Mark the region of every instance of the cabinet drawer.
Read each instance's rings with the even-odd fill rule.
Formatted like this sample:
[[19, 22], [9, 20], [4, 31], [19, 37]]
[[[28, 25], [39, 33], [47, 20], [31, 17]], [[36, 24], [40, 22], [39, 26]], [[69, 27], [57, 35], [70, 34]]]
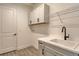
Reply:
[[49, 47], [45, 46], [44, 53], [44, 55], [51, 56], [63, 56], [63, 54]]

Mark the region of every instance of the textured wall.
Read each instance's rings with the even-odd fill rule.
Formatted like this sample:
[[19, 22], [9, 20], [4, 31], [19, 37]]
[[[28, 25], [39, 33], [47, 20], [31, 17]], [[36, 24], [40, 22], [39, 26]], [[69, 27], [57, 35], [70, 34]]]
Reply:
[[[61, 27], [62, 23], [61, 24], [60, 19], [58, 15], [59, 14], [61, 18], [62, 22], [63, 20], [63, 26], [64, 24], [67, 28], [67, 34], [70, 34], [70, 39], [73, 40], [79, 40], [78, 37], [79, 39], [79, 4], [54, 4], [50, 5], [50, 20], [49, 33], [52, 35], [56, 35], [62, 37], [63, 32], [62, 34], [61, 31], [61, 29], [62, 25]], [[55, 7], [52, 7], [53, 6]]]

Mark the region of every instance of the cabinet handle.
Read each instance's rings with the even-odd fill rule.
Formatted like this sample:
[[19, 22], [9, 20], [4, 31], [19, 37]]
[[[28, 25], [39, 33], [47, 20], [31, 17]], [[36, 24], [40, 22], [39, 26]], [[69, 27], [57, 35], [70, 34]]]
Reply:
[[37, 22], [39, 22], [39, 18], [37, 18]]
[[44, 55], [44, 49], [42, 49], [42, 55]]
[[15, 36], [16, 36], [16, 33], [12, 34]]

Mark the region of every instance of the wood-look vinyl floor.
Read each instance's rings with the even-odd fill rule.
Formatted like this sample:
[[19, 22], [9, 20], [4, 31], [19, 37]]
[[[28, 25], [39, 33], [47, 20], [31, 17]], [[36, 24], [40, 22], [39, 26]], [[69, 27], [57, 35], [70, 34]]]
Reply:
[[39, 53], [40, 55], [39, 51], [40, 50], [38, 50], [33, 47], [27, 47], [29, 48], [20, 49], [22, 50], [13, 51], [1, 54], [0, 55], [1, 56], [40, 56]]

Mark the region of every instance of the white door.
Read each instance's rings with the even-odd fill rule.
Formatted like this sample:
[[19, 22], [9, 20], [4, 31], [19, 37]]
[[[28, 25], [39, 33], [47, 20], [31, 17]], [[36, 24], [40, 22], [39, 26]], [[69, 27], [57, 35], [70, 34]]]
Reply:
[[2, 24], [1, 27], [2, 25], [1, 29], [2, 35], [1, 33], [2, 37], [2, 52], [0, 53], [3, 53], [11, 51], [16, 49], [16, 21], [15, 17], [16, 19], [15, 10], [14, 9], [2, 7], [2, 21], [1, 19]]

